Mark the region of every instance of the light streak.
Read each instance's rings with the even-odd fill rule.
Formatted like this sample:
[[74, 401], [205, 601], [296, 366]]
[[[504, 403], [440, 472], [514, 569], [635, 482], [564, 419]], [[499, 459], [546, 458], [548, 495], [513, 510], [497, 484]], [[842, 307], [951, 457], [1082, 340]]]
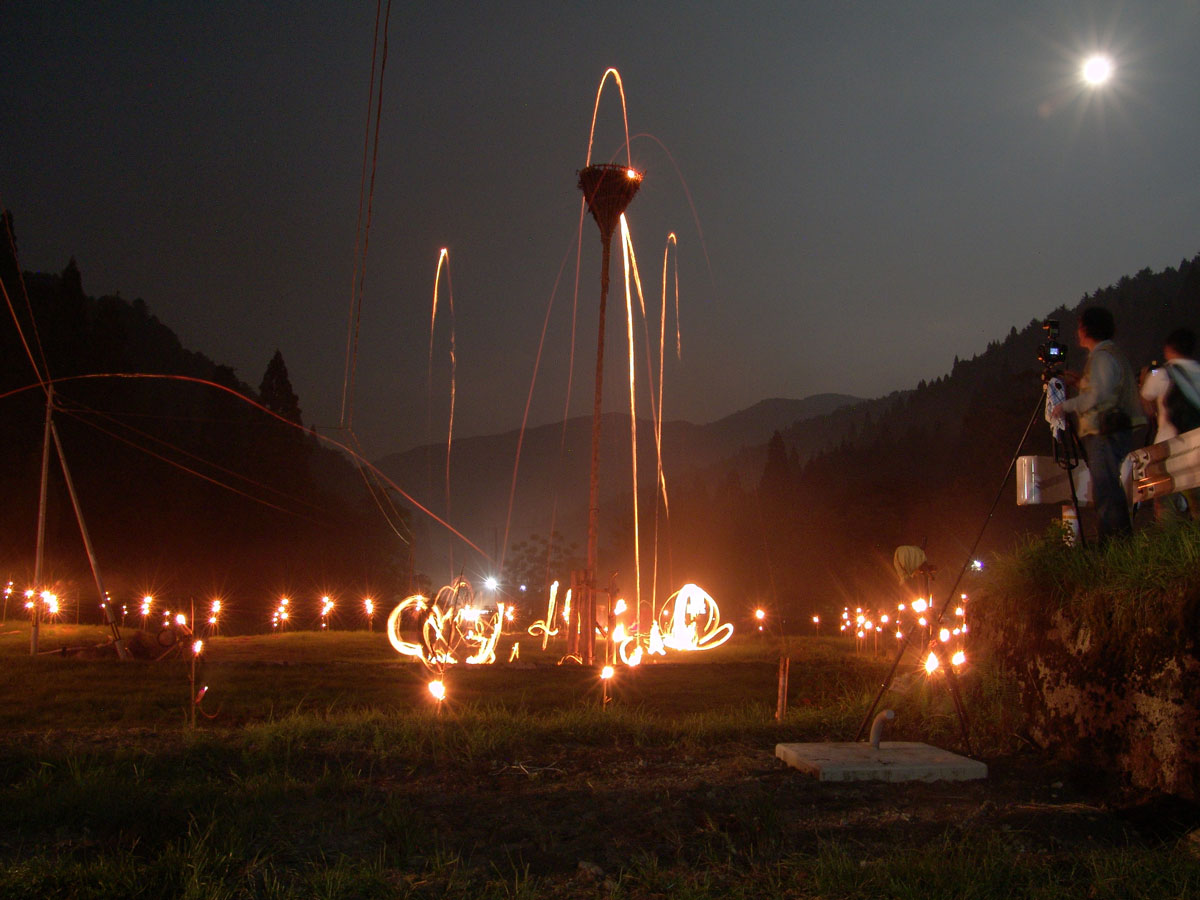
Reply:
[[[693, 583], [688, 583], [668, 599], [659, 615], [663, 634], [661, 642], [664, 647], [676, 650], [691, 651], [711, 649], [727, 641], [733, 632], [733, 625], [720, 623], [719, 609], [714, 599], [701, 588]], [[652, 629], [650, 650], [654, 653]]]
[[[631, 268], [644, 315], [645, 305], [626, 216], [623, 212], [619, 218], [624, 269], [624, 281], [627, 317], [628, 366], [630, 413], [631, 470], [632, 484], [634, 570], [634, 585], [635, 603], [641, 609], [640, 528], [638, 477], [635, 353], [631, 283]], [[637, 177], [631, 168], [629, 177]]]
[[620, 95], [624, 125], [625, 145], [627, 152], [627, 163], [629, 171], [634, 173], [628, 177], [636, 177], [637, 173], [632, 167], [631, 150], [629, 142], [629, 136], [627, 112], [622, 80], [617, 69], [611, 67], [605, 71], [597, 92], [589, 137], [587, 153], [585, 159], [585, 167], [591, 164], [591, 155], [598, 109], [603, 89], [610, 75], [612, 76]]
[[[388, 640], [399, 654], [413, 658], [435, 671], [440, 671], [443, 666], [461, 661], [470, 664], [492, 664], [496, 658], [495, 651], [505, 621], [505, 604], [499, 604], [495, 613], [488, 613], [471, 605], [473, 595], [469, 583], [460, 578], [454, 584], [441, 588], [432, 602], [419, 593], [406, 598], [390, 613], [387, 624]], [[411, 613], [417, 622], [417, 640], [407, 640], [401, 630], [405, 613]]]

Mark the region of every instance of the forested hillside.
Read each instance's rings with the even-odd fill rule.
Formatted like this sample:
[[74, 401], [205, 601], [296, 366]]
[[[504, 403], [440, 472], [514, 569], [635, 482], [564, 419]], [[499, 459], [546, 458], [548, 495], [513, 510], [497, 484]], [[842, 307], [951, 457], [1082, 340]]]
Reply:
[[[369, 590], [388, 597], [408, 588], [410, 562], [405, 524], [398, 535], [388, 528], [353, 464], [304, 429], [299, 400], [292, 391], [284, 360], [274, 347], [263, 347], [264, 376], [258, 391], [238, 378], [234, 371], [182, 346], [173, 332], [152, 315], [144, 301], [86, 295], [82, 275], [72, 259], [60, 275], [18, 273], [5, 231], [0, 273], [12, 307], [0, 332], [0, 414], [5, 430], [0, 452], [6, 526], [0, 534], [0, 574], [20, 586], [32, 579], [46, 403], [34, 363], [54, 379], [55, 422], [108, 591], [122, 603], [149, 591], [172, 604], [219, 594], [227, 598], [226, 608], [253, 623], [283, 591], [302, 597]], [[98, 600], [62, 471], [52, 454], [47, 509], [45, 578], [73, 600], [83, 599], [84, 621], [96, 614]], [[112, 373], [181, 376], [172, 378], [117, 378]], [[281, 422], [244, 398], [250, 398], [288, 421]]]
[[[673, 567], [712, 584], [722, 595], [776, 603], [797, 621], [889, 597], [897, 589], [890, 558], [899, 544], [925, 544], [931, 561], [940, 567], [939, 584], [948, 590], [982, 527], [1028, 421], [1036, 418], [1021, 454], [1051, 454], [1050, 436], [1040, 409], [1041, 384], [1038, 348], [1045, 336], [1037, 319], [969, 360], [956, 361], [951, 372], [931, 383], [837, 411], [818, 420], [801, 422], [774, 436], [758, 483], [737, 479], [729, 466], [724, 477], [691, 480], [675, 494], [671, 522]], [[1084, 296], [1076, 305], [1046, 312], [1060, 322], [1071, 368], [1082, 369], [1085, 354], [1072, 342], [1079, 308], [1098, 303], [1114, 311], [1118, 340], [1138, 368], [1161, 354], [1161, 339], [1173, 328], [1185, 324], [1200, 332], [1200, 256], [1155, 274], [1148, 269]], [[1041, 529], [1059, 508], [1015, 507], [1015, 484], [1009, 478], [981, 543], [982, 554], [1010, 547], [1020, 533]], [[806, 443], [809, 433], [828, 434], [834, 421], [848, 437], [836, 448], [813, 453]]]

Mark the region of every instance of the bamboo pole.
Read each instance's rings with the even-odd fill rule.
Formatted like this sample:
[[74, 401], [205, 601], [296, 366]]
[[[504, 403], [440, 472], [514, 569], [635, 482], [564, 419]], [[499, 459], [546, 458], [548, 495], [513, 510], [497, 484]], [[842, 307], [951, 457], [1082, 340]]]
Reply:
[[44, 542], [46, 518], [48, 477], [52, 421], [53, 397], [52, 383], [47, 389], [41, 476], [35, 557], [34, 586], [30, 647], [30, 656], [37, 656], [39, 647], [39, 626], [44, 554]]

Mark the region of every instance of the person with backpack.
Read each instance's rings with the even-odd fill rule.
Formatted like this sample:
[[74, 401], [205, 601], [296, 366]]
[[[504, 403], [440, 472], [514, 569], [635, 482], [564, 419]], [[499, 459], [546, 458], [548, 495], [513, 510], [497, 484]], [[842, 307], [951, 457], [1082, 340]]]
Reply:
[[[1200, 363], [1194, 358], [1197, 337], [1189, 328], [1177, 328], [1165, 338], [1163, 350], [1165, 364], [1151, 366], [1144, 370], [1140, 390], [1141, 397], [1155, 414], [1157, 425], [1154, 441], [1160, 443], [1183, 433], [1200, 427]], [[1175, 512], [1186, 514], [1190, 505], [1195, 506], [1194, 492], [1189, 491], [1166, 498], [1166, 503], [1155, 502], [1156, 515], [1161, 520], [1171, 507]]]

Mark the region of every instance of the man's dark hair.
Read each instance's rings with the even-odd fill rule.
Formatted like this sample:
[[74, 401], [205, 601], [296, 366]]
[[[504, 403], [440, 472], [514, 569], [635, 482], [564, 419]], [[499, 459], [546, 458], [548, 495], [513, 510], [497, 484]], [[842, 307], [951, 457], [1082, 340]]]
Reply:
[[1111, 311], [1104, 307], [1095, 306], [1084, 309], [1080, 315], [1079, 324], [1089, 337], [1098, 342], [1111, 339], [1115, 333], [1115, 322]]
[[1194, 358], [1196, 343], [1196, 335], [1190, 328], [1180, 327], [1171, 332], [1164, 341], [1164, 345], [1171, 348], [1182, 357]]

